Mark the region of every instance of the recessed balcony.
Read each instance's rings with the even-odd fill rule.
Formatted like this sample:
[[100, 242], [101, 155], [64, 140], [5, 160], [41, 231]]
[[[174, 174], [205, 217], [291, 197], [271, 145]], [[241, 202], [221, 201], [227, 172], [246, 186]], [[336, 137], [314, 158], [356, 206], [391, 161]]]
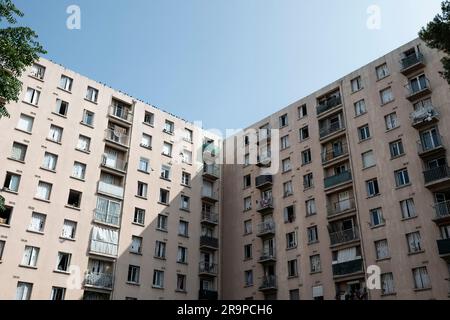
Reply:
[[336, 263], [332, 265], [333, 276], [336, 277], [340, 277], [347, 276], [364, 272], [363, 265], [363, 260], [361, 259], [355, 259], [357, 260], [353, 260], [340, 263]]
[[112, 290], [113, 286], [113, 275], [109, 273], [105, 273], [93, 272], [90, 271], [85, 274], [85, 286], [93, 287], [97, 288], [102, 289]]
[[436, 187], [443, 187], [443, 185], [445, 185], [444, 187], [448, 185], [450, 181], [450, 167], [446, 165], [445, 166], [441, 166], [429, 169], [423, 172], [425, 181], [425, 187], [430, 188], [431, 188], [436, 191]]
[[427, 78], [423, 78], [423, 80], [417, 81], [413, 83], [410, 83], [405, 86], [407, 90], [407, 94], [406, 98], [410, 101], [412, 102], [417, 100], [431, 93], [431, 89], [429, 81]]
[[260, 258], [259, 258], [258, 262], [263, 264], [266, 263], [274, 263], [276, 262], [276, 258], [275, 251], [273, 250], [264, 250], [261, 254]]
[[111, 154], [103, 154], [102, 156], [101, 163], [102, 167], [113, 170], [120, 173], [126, 173], [127, 163], [126, 161], [110, 155]]
[[216, 238], [208, 236], [201, 236], [200, 239], [200, 248], [204, 248], [216, 250], [219, 248], [219, 240]]
[[342, 105], [342, 99], [340, 95], [335, 95], [337, 96], [333, 96], [319, 103], [316, 108], [317, 114], [318, 115], [322, 114], [337, 107]]
[[275, 233], [275, 223], [272, 221], [267, 221], [262, 223], [261, 222], [258, 226], [257, 231], [257, 236], [260, 237], [264, 237], [273, 236]]
[[439, 121], [439, 113], [437, 109], [435, 107], [431, 106], [426, 106], [428, 107], [422, 107], [415, 111], [410, 114], [410, 117], [412, 121], [412, 126], [417, 129], [428, 125], [433, 124]]
[[113, 243], [111, 242], [93, 239], [91, 239], [90, 248], [90, 253], [104, 255], [112, 257], [117, 257], [118, 251], [118, 247], [117, 243]]
[[256, 177], [255, 182], [256, 188], [260, 189], [264, 189], [272, 187], [273, 183], [273, 179], [272, 175], [263, 175]]
[[220, 169], [218, 165], [214, 164], [204, 164], [203, 169], [203, 177], [204, 177], [210, 180], [216, 180], [220, 178]]
[[406, 76], [420, 69], [425, 67], [425, 63], [424, 59], [423, 54], [419, 53], [415, 53], [406, 57], [401, 60], [401, 73]]
[[202, 261], [202, 262], [199, 263], [199, 274], [205, 276], [217, 276], [218, 272], [218, 265], [214, 263]]
[[107, 195], [112, 196], [116, 198], [123, 199], [124, 192], [124, 188], [122, 186], [118, 185], [111, 184], [103, 181], [99, 181], [98, 183], [98, 187], [97, 192], [100, 193]]
[[203, 289], [199, 290], [199, 300], [217, 300], [218, 298], [218, 292], [213, 290], [201, 290]]
[[126, 107], [119, 105], [110, 105], [109, 108], [109, 115], [112, 117], [128, 124], [131, 124], [133, 120], [133, 116], [128, 107]]
[[418, 148], [418, 152], [419, 156], [424, 157], [428, 157], [435, 154], [440, 153], [445, 151], [445, 148], [443, 143], [443, 139], [440, 135], [436, 135], [434, 136], [425, 138], [421, 140], [417, 141]]
[[353, 211], [356, 209], [356, 205], [355, 200], [354, 198], [350, 198], [345, 200], [335, 202], [331, 204], [327, 207], [327, 217], [330, 218], [340, 217], [340, 216]]
[[201, 223], [209, 224], [213, 225], [217, 225], [219, 221], [219, 217], [217, 213], [209, 211], [202, 211], [201, 219]]
[[270, 167], [271, 165], [271, 152], [267, 152], [264, 154], [262, 154], [257, 157], [257, 164], [255, 164], [259, 167]]
[[209, 203], [214, 203], [218, 201], [218, 193], [210, 190], [209, 188], [202, 188], [201, 199], [204, 201], [211, 202]]
[[333, 123], [324, 127], [320, 128], [320, 133], [319, 131], [320, 139], [322, 140], [326, 138], [329, 138], [335, 135], [336, 134], [341, 132], [345, 130], [345, 126], [343, 122], [337, 122]]
[[264, 198], [260, 200], [257, 211], [262, 214], [265, 214], [273, 211], [274, 210], [273, 199], [271, 198]]
[[450, 201], [445, 201], [441, 202], [438, 202], [433, 205], [433, 208], [435, 212], [435, 216], [433, 220], [438, 223], [450, 221]]
[[113, 129], [108, 129], [106, 130], [105, 131], [105, 139], [106, 141], [122, 147], [128, 148], [129, 146], [129, 137], [127, 133], [117, 131]]
[[341, 159], [348, 155], [348, 146], [347, 144], [343, 144], [338, 147], [334, 147], [327, 149], [322, 152], [322, 164], [325, 165], [330, 163], [336, 160]]
[[326, 189], [330, 189], [341, 185], [352, 181], [352, 178], [351, 171], [346, 171], [339, 174], [325, 178], [324, 181], [324, 188]]
[[442, 257], [446, 257], [450, 256], [450, 239], [439, 239], [441, 240], [437, 240], [438, 251], [440, 256]]
[[354, 227], [349, 229], [344, 230], [334, 231], [330, 232], [330, 241], [332, 246], [343, 244], [350, 242], [356, 241], [360, 239], [358, 228]]
[[120, 213], [118, 212], [115, 213], [111, 212], [104, 212], [98, 209], [97, 208], [94, 212], [94, 221], [100, 223], [116, 227], [120, 227]]
[[265, 292], [269, 291], [273, 291], [277, 290], [277, 284], [276, 277], [275, 275], [271, 275], [269, 276], [264, 276], [261, 282], [261, 284], [259, 288], [259, 291]]

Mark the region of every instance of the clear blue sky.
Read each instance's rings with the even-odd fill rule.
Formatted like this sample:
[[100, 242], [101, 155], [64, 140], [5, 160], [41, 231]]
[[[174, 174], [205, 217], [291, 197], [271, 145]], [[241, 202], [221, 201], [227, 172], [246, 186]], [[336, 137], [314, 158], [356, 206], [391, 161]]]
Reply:
[[[93, 79], [107, 84], [191, 121], [202, 120], [205, 128], [238, 128], [245, 127], [301, 98], [395, 48], [417, 37], [418, 30], [440, 10], [440, 0], [317, 0], [311, 1], [287, 0], [53, 0], [13, 0], [27, 15], [22, 21], [36, 30], [48, 52], [47, 57]], [[81, 9], [81, 30], [67, 30], [66, 25], [66, 7], [76, 3]], [[366, 23], [368, 17], [367, 8], [374, 4], [381, 8], [381, 30], [368, 30]]]

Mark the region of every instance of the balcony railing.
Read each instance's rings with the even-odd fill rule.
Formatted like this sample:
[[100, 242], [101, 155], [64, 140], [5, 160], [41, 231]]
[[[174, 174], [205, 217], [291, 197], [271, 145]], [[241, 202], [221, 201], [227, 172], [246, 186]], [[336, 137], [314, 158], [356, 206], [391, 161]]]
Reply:
[[121, 186], [111, 184], [101, 181], [99, 181], [98, 186], [98, 192], [99, 192], [114, 196], [119, 198], [123, 198], [124, 190], [125, 189]]
[[128, 147], [129, 143], [129, 136], [126, 134], [116, 131], [112, 129], [108, 129], [106, 130], [105, 131], [105, 139], [121, 145], [126, 146]]
[[450, 168], [446, 165], [447, 166], [442, 166], [430, 169], [424, 172], [425, 183], [430, 183], [439, 180], [443, 179], [450, 178]]
[[103, 154], [105, 155], [102, 155], [102, 166], [109, 168], [110, 168], [121, 171], [126, 171], [126, 168], [127, 162], [121, 159], [118, 159], [107, 154]]
[[407, 99], [412, 100], [414, 100], [423, 94], [424, 94], [428, 93], [431, 89], [429, 81], [427, 78], [423, 78], [425, 79], [413, 83], [417, 83], [416, 85], [412, 85], [412, 82], [408, 83], [405, 87], [407, 90]]
[[217, 213], [205, 211], [203, 209], [202, 214], [202, 221], [214, 224], [217, 224], [219, 220], [218, 215]]
[[132, 114], [127, 107], [120, 107], [113, 105], [112, 104], [109, 108], [109, 114], [113, 116], [121, 119], [127, 122], [132, 122], [133, 118]]
[[341, 214], [341, 213], [355, 209], [355, 199], [351, 198], [349, 199], [348, 199], [332, 203], [327, 209], [328, 217], [329, 217]]
[[201, 290], [203, 289], [199, 290], [199, 300], [217, 300], [218, 298], [218, 292], [213, 290]]
[[352, 241], [357, 240], [359, 240], [359, 233], [358, 228], [354, 227], [354, 228], [343, 230], [332, 232], [330, 232], [330, 239], [331, 245], [335, 245]]
[[407, 70], [416, 65], [425, 63], [424, 62], [424, 58], [422, 54], [420, 53], [416, 53], [406, 57], [401, 60], [402, 72], [406, 71]]
[[320, 138], [324, 138], [325, 137], [341, 130], [345, 129], [345, 127], [343, 123], [341, 122], [337, 122], [322, 128], [320, 128]]
[[275, 223], [272, 221], [268, 221], [259, 224], [257, 229], [258, 231], [258, 235], [272, 234], [275, 233]]
[[209, 262], [205, 262], [203, 261], [199, 263], [199, 272], [202, 273], [206, 273], [216, 275], [218, 271], [217, 264]]
[[363, 270], [363, 260], [361, 259], [356, 259], [358, 260], [353, 260], [341, 263], [334, 264], [332, 265], [333, 275], [336, 276], [343, 276], [360, 272], [364, 271]]
[[92, 239], [91, 240], [90, 251], [96, 253], [103, 254], [111, 256], [117, 256], [118, 250], [118, 244], [109, 242]]
[[269, 261], [269, 260], [272, 261], [276, 260], [276, 257], [275, 250], [271, 249], [273, 250], [263, 250], [263, 252], [262, 252], [259, 260], [260, 262]]
[[259, 141], [269, 140], [271, 137], [271, 129], [265, 128], [261, 128], [263, 129], [259, 129]]
[[201, 195], [203, 199], [215, 202], [216, 201], [218, 201], [218, 196], [217, 192], [212, 191], [208, 188], [202, 188]]
[[351, 171], [348, 171], [341, 173], [324, 179], [324, 187], [326, 188], [330, 188], [335, 186], [352, 180], [352, 178]]
[[203, 167], [203, 174], [211, 177], [216, 179], [220, 177], [220, 169], [218, 165], [212, 164], [205, 164]]
[[272, 185], [273, 180], [272, 175], [262, 175], [255, 178], [255, 182], [256, 188], [261, 188]]
[[342, 104], [342, 100], [340, 95], [336, 96], [334, 96], [319, 104], [316, 109], [317, 109], [317, 115], [319, 115], [329, 110]]
[[418, 141], [417, 142], [419, 153], [420, 154], [428, 153], [428, 152], [441, 148], [443, 145], [443, 141], [442, 136], [438, 135], [436, 135], [431, 138], [427, 139], [423, 139]]
[[258, 206], [258, 212], [265, 211], [273, 209], [273, 198], [269, 197], [271, 198], [262, 198]]
[[87, 272], [85, 276], [85, 285], [94, 286], [99, 288], [103, 288], [112, 289], [113, 285], [113, 276], [112, 274], [104, 273], [91, 272]]
[[335, 148], [331, 148], [330, 150], [326, 150], [322, 152], [322, 163], [326, 163], [344, 155], [347, 155], [348, 153], [348, 148], [347, 144], [343, 144], [339, 147]]
[[443, 256], [445, 255], [449, 255], [450, 253], [450, 239], [439, 239], [441, 240], [437, 240], [438, 250], [439, 254]]
[[439, 219], [450, 218], [450, 201], [442, 201], [444, 202], [439, 202], [434, 204], [433, 207], [435, 211], [435, 219]]
[[265, 290], [276, 289], [277, 287], [276, 275], [271, 275], [269, 276], [264, 276], [262, 280], [261, 284], [259, 288], [261, 290]]
[[117, 226], [121, 225], [120, 224], [120, 214], [118, 213], [114, 213], [102, 212], [99, 210], [95, 210], [94, 213], [94, 218], [96, 221], [112, 225]]
[[430, 122], [439, 118], [439, 113], [435, 107], [431, 106], [426, 106], [428, 107], [422, 107], [415, 111], [410, 114], [410, 118], [412, 119], [412, 124], [413, 126], [417, 126], [420, 124], [425, 124], [430, 123]]
[[200, 245], [212, 248], [216, 248], [216, 250], [219, 246], [219, 240], [216, 238], [208, 236], [201, 236], [200, 239]]
[[271, 153], [272, 152], [268, 151], [262, 154], [257, 157], [257, 165], [261, 167], [264, 166], [270, 166], [271, 160]]

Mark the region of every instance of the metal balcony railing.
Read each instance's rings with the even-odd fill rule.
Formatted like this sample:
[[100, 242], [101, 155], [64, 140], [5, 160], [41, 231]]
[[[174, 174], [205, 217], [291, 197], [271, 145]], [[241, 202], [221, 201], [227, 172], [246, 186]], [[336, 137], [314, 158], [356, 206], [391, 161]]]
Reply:
[[355, 209], [355, 200], [354, 198], [351, 198], [344, 200], [332, 203], [332, 204], [327, 207], [327, 212], [329, 217], [332, 216], [338, 215], [341, 213], [351, 210]]
[[260, 290], [275, 289], [277, 288], [277, 284], [276, 277], [275, 275], [271, 275], [269, 276], [264, 276], [262, 280], [261, 284], [259, 288]]
[[273, 208], [273, 198], [269, 197], [271, 198], [262, 198], [258, 206], [258, 211], [266, 210], [269, 209]]
[[344, 172], [324, 179], [324, 187], [326, 188], [330, 188], [335, 186], [352, 180], [352, 177], [350, 169], [349, 171]]
[[118, 106], [114, 105], [110, 105], [109, 110], [109, 114], [113, 116], [121, 119], [127, 122], [132, 122], [133, 119], [132, 114], [128, 108], [126, 107]]
[[425, 184], [426, 183], [430, 183], [441, 179], [450, 178], [450, 168], [446, 165], [434, 168], [424, 171]]
[[410, 114], [410, 117], [412, 121], [412, 125], [415, 126], [422, 123], [427, 123], [439, 117], [439, 113], [437, 109], [434, 107], [430, 105], [430, 106], [420, 108]]
[[123, 198], [124, 190], [124, 189], [122, 186], [110, 184], [103, 181], [99, 181], [98, 184], [98, 192], [104, 193], [110, 195], [112, 195], [119, 198]]
[[348, 242], [356, 240], [359, 240], [359, 233], [358, 228], [354, 227], [354, 228], [343, 230], [332, 232], [330, 232], [330, 239], [331, 245], [334, 245]]
[[213, 290], [205, 290], [201, 289], [200, 291], [199, 289], [199, 300], [217, 300], [218, 298], [218, 292]]
[[218, 269], [218, 268], [217, 264], [209, 262], [205, 262], [203, 261], [199, 263], [199, 272], [202, 273], [206, 273], [210, 274], [217, 275]]
[[419, 152], [419, 154], [422, 154], [439, 148], [443, 146], [443, 140], [442, 136], [438, 135], [436, 135], [430, 138], [424, 139], [417, 141], [418, 148]]
[[332, 265], [333, 275], [336, 276], [343, 276], [363, 271], [363, 260], [361, 259], [355, 259], [357, 260], [345, 261], [347, 262], [337, 263]]
[[419, 53], [415, 53], [406, 57], [401, 60], [402, 71], [406, 70], [413, 66], [424, 62], [424, 59], [423, 54]]
[[214, 177], [217, 178], [221, 177], [220, 176], [220, 169], [218, 165], [212, 164], [205, 164], [203, 167], [203, 173]]
[[263, 252], [261, 254], [259, 261], [273, 260], [277, 259], [276, 258], [275, 250], [271, 249], [273, 250], [263, 250]]
[[111, 274], [105, 273], [91, 272], [87, 272], [85, 275], [85, 285], [96, 286], [94, 287], [112, 289], [113, 287], [113, 275]]
[[216, 238], [208, 236], [201, 236], [200, 239], [200, 244], [201, 246], [205, 246], [213, 248], [218, 248], [219, 246], [219, 240]]
[[439, 239], [441, 240], [437, 240], [438, 250], [439, 254], [442, 255], [449, 255], [450, 253], [450, 239]]
[[348, 153], [348, 146], [347, 144], [343, 144], [339, 147], [335, 148], [327, 149], [322, 152], [322, 163], [325, 163], [334, 160], [334, 159], [344, 155], [347, 155]]
[[426, 90], [430, 90], [431, 89], [429, 81], [427, 78], [424, 78], [418, 81], [408, 83], [405, 87], [407, 90], [407, 98], [412, 98], [418, 94]]
[[320, 138], [323, 138], [336, 132], [341, 130], [345, 129], [343, 122], [337, 122], [328, 126], [320, 128]]
[[437, 219], [450, 218], [450, 201], [442, 201], [444, 202], [439, 202], [434, 204], [433, 207], [435, 211], [435, 219]]
[[340, 95], [336, 95], [338, 96], [333, 96], [325, 101], [318, 104], [317, 109], [316, 107], [317, 115], [319, 115], [327, 111], [342, 104], [342, 100]]
[[258, 232], [258, 235], [261, 235], [275, 232], [275, 222], [271, 221], [267, 221], [259, 224], [257, 228]]
[[108, 129], [106, 130], [105, 131], [105, 139], [112, 142], [123, 145], [128, 147], [129, 143], [129, 136], [126, 134], [116, 131], [112, 129]]
[[208, 222], [210, 223], [217, 224], [219, 220], [218, 214], [217, 213], [205, 211], [203, 209], [202, 214], [202, 221]]
[[263, 186], [271, 185], [273, 181], [273, 179], [272, 175], [262, 175], [255, 178], [255, 182], [256, 188], [259, 188]]
[[261, 128], [263, 129], [259, 129], [259, 141], [262, 141], [267, 140], [271, 138], [271, 129], [267, 128]]
[[204, 188], [202, 187], [201, 193], [202, 197], [212, 201], [218, 201], [218, 193], [213, 191], [208, 188]]
[[118, 159], [107, 154], [103, 154], [102, 157], [102, 166], [110, 168], [121, 171], [126, 171], [126, 165], [127, 165], [126, 161], [122, 160], [123, 159]]

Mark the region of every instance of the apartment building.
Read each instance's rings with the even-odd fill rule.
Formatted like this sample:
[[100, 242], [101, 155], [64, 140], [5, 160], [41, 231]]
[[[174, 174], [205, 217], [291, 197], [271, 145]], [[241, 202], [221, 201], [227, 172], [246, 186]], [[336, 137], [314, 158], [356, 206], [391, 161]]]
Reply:
[[[450, 87], [439, 74], [441, 55], [418, 40], [414, 40], [249, 127], [246, 132], [232, 137], [225, 143], [244, 150], [242, 165], [228, 164], [223, 167], [223, 208], [222, 231], [225, 238], [222, 248], [222, 296], [226, 299], [337, 299], [341, 300], [374, 299], [448, 299], [450, 285], [450, 174], [447, 151], [450, 146]], [[372, 266], [380, 267], [380, 286], [373, 290], [367, 287], [368, 268]], [[252, 164], [251, 146], [257, 149], [257, 162]], [[274, 166], [280, 170], [268, 170]]]
[[5, 199], [6, 210], [0, 213], [0, 299], [218, 299], [220, 290], [219, 272], [220, 258], [220, 168], [211, 161], [216, 146], [220, 143], [217, 137], [188, 122], [44, 59], [27, 70], [22, 78], [23, 88], [19, 102], [7, 105], [11, 118], [1, 120], [0, 153], [2, 168], [0, 175], [2, 185], [1, 194]]

